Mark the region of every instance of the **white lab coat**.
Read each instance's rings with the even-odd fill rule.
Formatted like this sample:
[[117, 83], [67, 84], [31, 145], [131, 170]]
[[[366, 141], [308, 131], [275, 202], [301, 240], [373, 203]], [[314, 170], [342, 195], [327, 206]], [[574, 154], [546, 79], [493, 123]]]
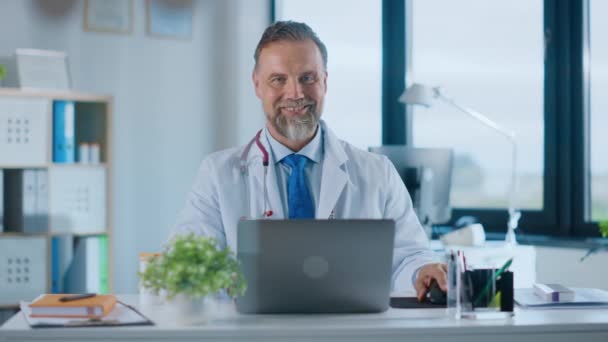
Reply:
[[[321, 185], [316, 218], [328, 219], [333, 209], [337, 219], [347, 218], [392, 219], [396, 221], [396, 233], [392, 268], [393, 272], [392, 279], [393, 290], [412, 289], [415, 273], [422, 265], [437, 261], [436, 255], [428, 248], [428, 240], [413, 210], [411, 199], [393, 164], [384, 156], [361, 150], [337, 138], [322, 120], [324, 135], [324, 158], [322, 168]], [[211, 154], [203, 160], [194, 184], [183, 209], [179, 215], [173, 233], [178, 234], [191, 232], [216, 238], [221, 247], [228, 246], [232, 251], [236, 251], [237, 225], [241, 217], [260, 218], [264, 209], [262, 153], [254, 144], [247, 157], [248, 173], [246, 183], [240, 169], [240, 161], [244, 146], [228, 149]], [[270, 158], [267, 179], [267, 190], [274, 219], [283, 219], [287, 214], [283, 212], [272, 152]], [[266, 149], [270, 151], [269, 141], [262, 134], [261, 141]]]

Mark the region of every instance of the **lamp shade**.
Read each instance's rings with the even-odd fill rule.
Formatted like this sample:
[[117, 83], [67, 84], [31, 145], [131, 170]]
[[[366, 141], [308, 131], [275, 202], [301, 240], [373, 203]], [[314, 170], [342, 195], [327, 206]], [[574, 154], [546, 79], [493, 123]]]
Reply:
[[399, 101], [406, 104], [413, 105], [422, 105], [427, 107], [431, 106], [432, 103], [435, 96], [433, 89], [427, 86], [418, 83], [414, 83], [404, 91], [402, 95], [399, 97]]

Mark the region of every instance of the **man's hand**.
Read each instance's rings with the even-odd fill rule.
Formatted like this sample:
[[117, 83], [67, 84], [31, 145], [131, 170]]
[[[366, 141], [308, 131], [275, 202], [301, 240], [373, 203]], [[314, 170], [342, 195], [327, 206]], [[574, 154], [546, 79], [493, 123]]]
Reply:
[[442, 263], [433, 263], [422, 266], [419, 270], [415, 285], [418, 300], [423, 301], [427, 293], [431, 283], [432, 279], [436, 279], [439, 286], [443, 291], [447, 292], [447, 265]]

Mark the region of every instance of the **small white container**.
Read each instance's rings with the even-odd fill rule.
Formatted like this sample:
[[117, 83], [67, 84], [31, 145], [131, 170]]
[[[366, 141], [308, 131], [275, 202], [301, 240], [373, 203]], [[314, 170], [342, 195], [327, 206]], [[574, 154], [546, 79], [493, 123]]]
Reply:
[[90, 145], [90, 149], [89, 162], [92, 164], [99, 164], [100, 162], [100, 145], [96, 143], [91, 143]]
[[[144, 287], [141, 280], [138, 285], [139, 293], [139, 299], [140, 305], [144, 306], [160, 305], [163, 303], [162, 296], [158, 294], [156, 294], [151, 290]], [[148, 261], [151, 257], [161, 255], [158, 253], [139, 253], [139, 272], [143, 273], [146, 269]]]
[[85, 164], [89, 163], [90, 159], [91, 149], [89, 144], [87, 143], [82, 143], [79, 145], [78, 154], [78, 159], [79, 163]]

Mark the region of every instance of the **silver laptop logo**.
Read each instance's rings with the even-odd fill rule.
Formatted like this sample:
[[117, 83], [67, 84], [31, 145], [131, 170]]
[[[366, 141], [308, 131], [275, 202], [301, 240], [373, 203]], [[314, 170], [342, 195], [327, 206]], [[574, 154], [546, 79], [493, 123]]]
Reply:
[[326, 259], [320, 256], [309, 256], [304, 260], [302, 268], [304, 273], [309, 277], [314, 279], [323, 277], [328, 273], [329, 269], [329, 264]]

